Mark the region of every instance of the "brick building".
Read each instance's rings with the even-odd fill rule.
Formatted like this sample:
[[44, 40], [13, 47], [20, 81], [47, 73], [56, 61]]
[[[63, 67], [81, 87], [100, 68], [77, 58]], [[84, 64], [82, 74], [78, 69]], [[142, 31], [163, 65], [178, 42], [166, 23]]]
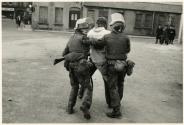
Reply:
[[62, 30], [68, 30], [73, 28], [77, 19], [81, 17], [92, 17], [96, 21], [99, 16], [103, 16], [107, 18], [109, 23], [110, 21], [109, 17], [113, 13], [118, 12], [124, 15], [126, 23], [126, 28], [125, 33], [133, 35], [146, 35], [151, 36], [155, 35], [156, 27], [157, 29], [158, 24], [165, 25], [174, 25], [176, 29], [176, 34], [178, 35], [180, 24], [182, 9], [182, 3], [174, 3], [176, 4], [168, 3], [158, 3], [136, 2], [118, 2], [120, 3], [114, 2], [36, 2], [32, 4], [35, 8], [35, 11], [32, 16], [32, 27], [35, 29], [39, 29]]

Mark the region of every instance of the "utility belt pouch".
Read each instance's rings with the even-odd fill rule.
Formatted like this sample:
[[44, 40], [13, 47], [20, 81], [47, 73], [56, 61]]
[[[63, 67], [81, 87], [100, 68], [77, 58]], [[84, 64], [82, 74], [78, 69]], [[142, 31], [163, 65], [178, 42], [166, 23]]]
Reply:
[[79, 59], [78, 66], [78, 72], [83, 73], [81, 74], [87, 75], [89, 71], [90, 66], [90, 62], [85, 59], [81, 59], [80, 61]]
[[70, 68], [76, 68], [78, 66], [78, 62], [70, 62], [69, 64]]
[[127, 62], [124, 60], [116, 60], [114, 66], [115, 70], [119, 72], [123, 71], [126, 67], [127, 66]]
[[127, 70], [126, 74], [129, 76], [133, 73], [133, 69], [135, 65], [136, 64], [132, 61], [130, 60], [127, 60]]
[[124, 60], [108, 60], [107, 64], [108, 62], [108, 65], [113, 65], [115, 70], [118, 72], [119, 72], [123, 71], [126, 67], [127, 66], [127, 62]]

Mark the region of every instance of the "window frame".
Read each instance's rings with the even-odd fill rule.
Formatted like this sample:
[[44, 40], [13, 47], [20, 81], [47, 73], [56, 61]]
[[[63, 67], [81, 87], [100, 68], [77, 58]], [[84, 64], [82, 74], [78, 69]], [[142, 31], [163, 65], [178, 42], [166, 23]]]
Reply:
[[[109, 17], [108, 16], [109, 10], [105, 8], [99, 8], [98, 11], [98, 17], [105, 17], [108, 23]], [[104, 12], [105, 12], [108, 14], [104, 16]], [[103, 16], [100, 15], [100, 13], [102, 13]], [[102, 11], [103, 11], [103, 12], [99, 12]]]
[[[48, 25], [48, 12], [48, 7], [46, 6], [39, 6], [39, 20], [39, 24], [46, 25]], [[46, 15], [47, 18], [43, 19], [45, 20], [46, 19], [46, 21], [43, 21], [43, 23], [40, 19], [44, 17], [41, 17], [41, 13], [40, 12], [41, 8], [46, 8], [47, 12], [47, 17]]]
[[[88, 16], [92, 18], [94, 22], [95, 20], [95, 10], [93, 9], [88, 8], [87, 13]], [[94, 14], [93, 15], [93, 17], [92, 17], [90, 13]], [[89, 16], [89, 15], [90, 15], [91, 16]]]
[[[142, 22], [143, 14], [141, 13], [136, 13], [135, 23], [134, 28], [142, 28], [143, 26], [142, 27]], [[138, 21], [137, 23], [138, 17], [136, 16], [140, 15], [141, 17], [140, 18], [140, 22], [139, 23], [141, 24], [137, 25]]]
[[[55, 23], [54, 21], [55, 25], [63, 25], [63, 8], [59, 7], [55, 7]], [[62, 22], [57, 22], [56, 19], [56, 11], [57, 9], [61, 9], [62, 16], [61, 19], [62, 17]]]
[[[153, 22], [152, 17], [153, 19], [153, 13], [145, 13], [144, 26], [144, 28], [152, 28], [152, 24]], [[151, 15], [151, 19], [148, 25], [146, 25], [147, 23], [145, 22], [149, 21], [146, 19], [149, 19], [145, 17], [149, 15], [150, 17]]]
[[[153, 15], [153, 12], [136, 12], [135, 22], [134, 27], [136, 29], [152, 29], [152, 25], [153, 21], [152, 19]], [[140, 20], [141, 18], [140, 22], [140, 25], [137, 25], [137, 17], [138, 19], [137, 15], [141, 15]], [[145, 25], [148, 23], [146, 23], [148, 20], [147, 15], [151, 15], [151, 19], [149, 23], [151, 25]]]

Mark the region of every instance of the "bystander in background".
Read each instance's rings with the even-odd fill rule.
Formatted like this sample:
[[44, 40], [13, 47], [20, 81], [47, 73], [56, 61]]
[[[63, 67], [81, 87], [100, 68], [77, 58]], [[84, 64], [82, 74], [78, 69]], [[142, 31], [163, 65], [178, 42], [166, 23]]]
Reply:
[[175, 35], [175, 30], [174, 26], [171, 25], [169, 28], [168, 33], [169, 40], [169, 44], [173, 44], [173, 40], [174, 40], [176, 33]]
[[163, 34], [163, 29], [161, 25], [158, 25], [158, 27], [156, 31], [156, 40], [155, 44], [159, 43], [158, 42], [158, 39], [160, 44], [161, 44], [162, 39], [161, 41], [161, 39]]

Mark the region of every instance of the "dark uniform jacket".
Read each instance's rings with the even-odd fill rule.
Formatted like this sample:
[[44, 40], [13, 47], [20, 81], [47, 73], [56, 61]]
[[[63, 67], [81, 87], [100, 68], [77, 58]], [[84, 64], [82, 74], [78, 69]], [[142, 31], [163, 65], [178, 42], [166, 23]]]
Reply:
[[157, 28], [156, 33], [156, 37], [157, 39], [161, 38], [161, 35], [163, 35], [163, 29], [161, 28]]
[[168, 33], [169, 40], [174, 40], [175, 34], [175, 29], [170, 29], [169, 28]]
[[66, 46], [66, 47], [63, 52], [63, 56], [65, 57], [65, 60], [70, 61], [77, 61], [83, 58], [87, 58], [89, 51], [89, 46], [85, 44], [84, 45], [83, 39], [83, 35], [79, 33], [75, 33], [70, 39]]
[[126, 60], [127, 58], [127, 53], [131, 52], [130, 51], [130, 42], [129, 37], [122, 33], [117, 33], [111, 32], [111, 33], [106, 35], [102, 38], [101, 42], [95, 42], [93, 43], [100, 46], [102, 45], [106, 46], [106, 57], [107, 59], [116, 60]]
[[169, 39], [169, 35], [168, 37], [169, 33], [169, 29], [167, 27], [164, 31], [163, 29], [163, 39], [166, 41], [170, 40]]

